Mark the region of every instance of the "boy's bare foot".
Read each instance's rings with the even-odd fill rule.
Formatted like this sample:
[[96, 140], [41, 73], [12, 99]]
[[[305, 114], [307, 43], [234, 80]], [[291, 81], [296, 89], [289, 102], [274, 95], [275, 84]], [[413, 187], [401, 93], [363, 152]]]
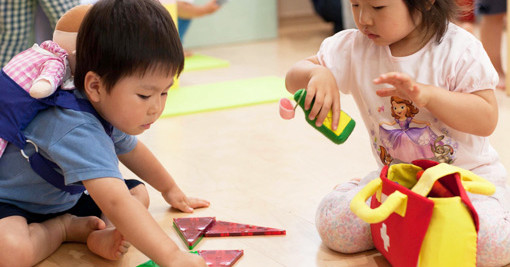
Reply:
[[88, 236], [87, 243], [88, 248], [94, 253], [98, 255], [107, 259], [113, 260], [117, 260], [121, 258], [128, 250], [130, 243], [126, 241], [121, 233], [114, 228], [108, 228], [106, 229], [98, 230], [93, 232]]
[[89, 235], [94, 231], [104, 229], [106, 226], [104, 221], [97, 217], [93, 216], [83, 217], [78, 217], [70, 214], [66, 214], [59, 217], [61, 218], [65, 233], [64, 237], [64, 241], [71, 242], [86, 242]]

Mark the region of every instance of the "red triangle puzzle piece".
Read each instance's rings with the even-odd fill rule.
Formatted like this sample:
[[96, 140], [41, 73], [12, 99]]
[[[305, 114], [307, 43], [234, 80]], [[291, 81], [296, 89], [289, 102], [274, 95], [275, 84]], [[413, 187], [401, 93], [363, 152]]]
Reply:
[[210, 267], [222, 267], [233, 266], [243, 254], [243, 250], [198, 250], [197, 253], [206, 260], [206, 264]]
[[236, 236], [240, 236], [263, 235], [286, 235], [286, 230], [251, 225], [222, 221], [217, 221], [212, 224], [212, 226], [206, 230], [204, 236], [207, 237], [213, 237]]
[[204, 233], [208, 228], [215, 221], [215, 217], [195, 217], [191, 218], [174, 218], [172, 223], [189, 249], [191, 249], [196, 246], [202, 237]]

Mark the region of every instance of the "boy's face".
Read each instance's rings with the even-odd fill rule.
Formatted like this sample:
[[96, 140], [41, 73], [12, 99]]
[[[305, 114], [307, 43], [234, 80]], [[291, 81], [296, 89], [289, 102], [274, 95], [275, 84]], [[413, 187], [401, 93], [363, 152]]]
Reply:
[[155, 72], [146, 72], [144, 76], [134, 75], [121, 78], [113, 87], [109, 93], [104, 92], [99, 96], [99, 100], [95, 106], [96, 110], [100, 113], [102, 117], [118, 129], [128, 134], [133, 135], [141, 134], [151, 126], [160, 116], [165, 106], [168, 91], [173, 82], [173, 75], [169, 76]]
[[418, 29], [416, 25], [418, 25], [422, 17], [412, 17], [409, 12], [404, 0], [351, 0], [352, 10], [353, 16], [358, 29], [369, 38], [377, 45], [390, 46], [393, 53], [393, 46], [408, 47], [412, 47], [417, 40], [421, 41]]

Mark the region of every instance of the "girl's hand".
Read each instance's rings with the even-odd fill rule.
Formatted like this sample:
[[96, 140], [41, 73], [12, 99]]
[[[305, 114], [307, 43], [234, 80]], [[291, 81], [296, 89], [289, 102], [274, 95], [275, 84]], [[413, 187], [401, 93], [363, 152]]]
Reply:
[[333, 130], [336, 130], [338, 126], [340, 114], [340, 96], [336, 81], [332, 73], [328, 69], [321, 67], [313, 70], [306, 89], [307, 91], [305, 102], [305, 110], [309, 110], [311, 105], [312, 100], [314, 100], [314, 104], [310, 111], [309, 116], [310, 121], [316, 118], [316, 126], [321, 126], [329, 111], [332, 110], [332, 119], [333, 117], [332, 126]]
[[210, 14], [216, 12], [220, 7], [220, 5], [218, 5], [217, 0], [211, 0], [208, 2], [203, 6], [205, 14]]
[[166, 192], [162, 192], [162, 195], [167, 203], [168, 203], [173, 207], [183, 212], [191, 213], [196, 208], [202, 208], [210, 206], [210, 202], [205, 200], [191, 197], [187, 197], [175, 184], [170, 190]]
[[373, 80], [374, 84], [381, 84], [385, 83], [395, 86], [391, 88], [386, 88], [380, 89], [376, 91], [377, 95], [382, 97], [391, 96], [398, 96], [404, 99], [409, 100], [413, 102], [419, 107], [423, 107], [428, 104], [429, 99], [429, 95], [426, 90], [423, 89], [424, 85], [416, 83], [409, 75], [402, 73], [395, 72], [392, 72], [384, 74]]

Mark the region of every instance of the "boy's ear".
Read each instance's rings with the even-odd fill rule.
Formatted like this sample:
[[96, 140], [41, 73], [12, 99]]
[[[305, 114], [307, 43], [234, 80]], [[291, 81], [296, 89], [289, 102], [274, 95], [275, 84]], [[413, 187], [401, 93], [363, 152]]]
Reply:
[[84, 80], [84, 90], [89, 100], [89, 101], [96, 102], [100, 101], [100, 97], [101, 95], [104, 91], [103, 84], [101, 80], [101, 78], [97, 73], [90, 71], [86, 73]]

